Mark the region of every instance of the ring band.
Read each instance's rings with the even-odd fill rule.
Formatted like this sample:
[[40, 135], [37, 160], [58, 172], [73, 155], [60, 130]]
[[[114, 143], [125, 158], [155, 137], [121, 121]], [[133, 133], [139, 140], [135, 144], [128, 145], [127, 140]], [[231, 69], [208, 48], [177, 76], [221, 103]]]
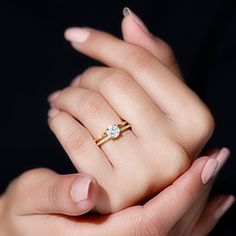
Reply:
[[115, 139], [115, 138], [119, 137], [122, 132], [132, 127], [131, 126], [127, 121], [125, 121], [121, 122], [123, 123], [117, 124], [113, 124], [108, 127], [102, 135], [94, 139], [97, 145], [99, 146], [104, 143], [108, 141], [109, 140]]

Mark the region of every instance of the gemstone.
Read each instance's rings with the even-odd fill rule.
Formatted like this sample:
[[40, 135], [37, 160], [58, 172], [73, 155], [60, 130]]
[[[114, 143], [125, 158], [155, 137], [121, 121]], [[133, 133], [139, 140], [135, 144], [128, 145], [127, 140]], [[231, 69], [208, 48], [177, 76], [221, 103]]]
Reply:
[[107, 130], [106, 132], [109, 138], [113, 139], [114, 138], [118, 137], [120, 134], [120, 129], [117, 124], [112, 124], [114, 125], [110, 125]]

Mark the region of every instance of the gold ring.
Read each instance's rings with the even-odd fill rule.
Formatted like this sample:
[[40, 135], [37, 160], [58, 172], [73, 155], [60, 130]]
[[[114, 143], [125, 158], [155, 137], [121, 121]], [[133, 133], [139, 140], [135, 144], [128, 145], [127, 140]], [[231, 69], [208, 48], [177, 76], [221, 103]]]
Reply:
[[122, 132], [132, 127], [131, 126], [127, 121], [125, 121], [121, 122], [123, 123], [117, 124], [113, 124], [108, 127], [102, 135], [94, 139], [97, 145], [99, 146], [104, 143], [108, 141], [109, 140], [115, 139], [115, 138], [119, 137]]

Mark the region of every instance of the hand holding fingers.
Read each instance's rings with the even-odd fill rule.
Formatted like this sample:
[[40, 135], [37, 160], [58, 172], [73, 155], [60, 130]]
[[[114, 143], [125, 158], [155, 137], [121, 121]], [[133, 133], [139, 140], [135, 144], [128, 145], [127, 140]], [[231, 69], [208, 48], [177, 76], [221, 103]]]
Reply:
[[[171, 70], [171, 64], [166, 61], [165, 66], [160, 60], [165, 60], [166, 52], [158, 57], [157, 51], [151, 53], [144, 40], [139, 42], [142, 47], [122, 41], [106, 33], [90, 29], [71, 29], [66, 32], [66, 37], [71, 39], [73, 45], [85, 54], [113, 66], [112, 68], [100, 67], [91, 68], [80, 75], [80, 83], [62, 91], [52, 103], [55, 107], [74, 116], [89, 132], [95, 138], [111, 124], [118, 123], [123, 119], [129, 121], [133, 130], [128, 130], [117, 140], [101, 146], [104, 156], [98, 160], [104, 159], [108, 161], [114, 169], [115, 176], [120, 180], [115, 183], [122, 183], [130, 175], [138, 177], [132, 170], [141, 168], [142, 172], [139, 172], [139, 179], [146, 179], [146, 181], [140, 181], [141, 194], [135, 197], [137, 201], [145, 192], [151, 194], [154, 189], [161, 189], [172, 181], [188, 167], [191, 158], [195, 157], [207, 140], [213, 128], [209, 112], [199, 99], [188, 87], [183, 84]], [[67, 147], [68, 152], [78, 169], [90, 174], [95, 174], [102, 187], [106, 181], [102, 181], [103, 177], [97, 175], [95, 167], [92, 172], [87, 160], [80, 162], [77, 156], [81, 151], [73, 154]], [[77, 142], [59, 135], [63, 129], [58, 126], [53, 125], [53, 119], [50, 125], [56, 135], [60, 137], [63, 146], [63, 141], [70, 145]], [[141, 66], [135, 70], [137, 63], [141, 58], [142, 62], [152, 61], [146, 66]], [[128, 35], [126, 28], [130, 23], [123, 23], [124, 37]], [[152, 180], [155, 175], [160, 178], [159, 184], [154, 184]], [[152, 39], [152, 47], [162, 48]], [[128, 60], [131, 54], [135, 56], [135, 60]], [[154, 90], [154, 86], [163, 88], [159, 90]], [[166, 99], [160, 94], [166, 92]], [[113, 180], [109, 180], [110, 186], [114, 184]], [[144, 75], [148, 76], [144, 85]], [[117, 188], [121, 191], [122, 187], [116, 184]], [[174, 112], [176, 108], [181, 116]], [[156, 173], [151, 172], [157, 166]], [[98, 47], [100, 40], [104, 43]], [[107, 53], [113, 48], [113, 53]], [[111, 209], [121, 209], [117, 206]], [[105, 190], [109, 189], [105, 183]], [[147, 162], [142, 161], [144, 156]], [[191, 131], [191, 139], [188, 138]], [[145, 184], [150, 188], [144, 188]], [[166, 110], [170, 109], [171, 114]], [[114, 195], [118, 195], [114, 190]]]
[[[101, 213], [113, 212], [122, 209], [135, 203], [146, 195], [154, 194], [153, 192], [164, 187], [178, 175], [184, 171], [189, 163], [186, 153], [178, 149], [176, 144], [170, 140], [164, 132], [157, 132], [161, 141], [156, 146], [160, 146], [163, 150], [158, 153], [158, 158], [153, 158], [157, 154], [150, 148], [155, 145], [149, 144], [141, 143], [134, 133], [127, 129], [123, 134], [121, 138], [103, 145], [101, 148], [104, 152], [99, 152], [100, 150], [92, 139], [90, 133], [95, 137], [99, 134], [98, 130], [103, 130], [114, 121], [115, 113], [102, 112], [107, 107], [110, 112], [114, 112], [109, 107], [105, 100], [98, 104], [98, 98], [92, 92], [84, 94], [85, 89], [77, 88], [68, 88], [61, 92], [54, 105], [61, 110], [56, 116], [49, 119], [49, 123], [52, 130], [56, 135], [60, 141], [78, 170], [94, 176], [103, 187], [105, 191], [101, 193], [96, 209]], [[135, 184], [135, 192], [130, 188], [126, 187], [131, 184], [135, 178], [138, 184]], [[169, 154], [173, 159], [170, 165], [170, 160], [164, 151], [164, 146], [170, 151]], [[76, 122], [73, 117], [69, 116], [65, 111], [71, 114], [82, 123], [82, 125]], [[150, 139], [153, 143], [156, 138], [149, 131]], [[77, 102], [93, 96], [94, 97], [85, 102]], [[111, 163], [110, 168], [106, 167], [104, 162]], [[155, 175], [161, 181], [152, 181]], [[127, 194], [128, 198], [123, 198], [123, 192]], [[89, 132], [84, 132], [83, 124]], [[85, 135], [89, 136], [86, 138], [81, 138]], [[166, 165], [168, 169], [163, 168]], [[107, 118], [104, 114], [108, 114]], [[86, 141], [79, 141], [81, 139]]]
[[70, 234], [68, 224], [74, 225], [74, 222], [69, 220], [69, 216], [71, 217], [81, 215], [91, 210], [94, 206], [98, 198], [99, 192], [99, 187], [95, 179], [90, 176], [82, 174], [59, 175], [52, 171], [47, 169], [37, 169], [26, 172], [20, 176], [10, 184], [7, 190], [1, 198], [0, 207], [0, 235], [37, 236], [66, 235]]
[[[213, 182], [214, 177], [218, 172], [227, 158], [227, 149], [222, 149], [217, 157], [202, 157], [196, 160], [188, 170], [171, 185], [144, 205], [134, 206], [115, 213], [111, 215], [95, 218], [91, 221], [83, 217], [82, 219], [78, 221], [77, 229], [81, 231], [81, 235], [95, 234], [99, 236], [112, 235], [145, 235], [158, 235], [162, 236], [167, 235], [192, 235], [191, 232], [196, 232], [195, 227], [202, 212], [205, 212], [204, 207], [199, 207], [206, 198], [210, 190]], [[189, 221], [186, 219], [190, 219], [188, 212], [193, 212], [192, 206], [196, 208], [192, 219]], [[100, 221], [106, 222], [103, 224], [96, 224], [96, 222], [102, 222]], [[206, 223], [205, 225], [209, 230], [210, 224]], [[196, 212], [200, 208], [200, 214]]]
[[59, 175], [52, 171], [45, 169], [36, 169], [24, 173], [12, 183], [5, 194], [8, 196], [8, 200], [12, 201], [11, 204], [15, 214], [25, 215], [38, 214], [47, 214], [54, 213], [70, 215], [80, 215], [89, 211], [95, 205], [99, 192], [99, 188], [95, 179], [87, 175], [81, 174]]

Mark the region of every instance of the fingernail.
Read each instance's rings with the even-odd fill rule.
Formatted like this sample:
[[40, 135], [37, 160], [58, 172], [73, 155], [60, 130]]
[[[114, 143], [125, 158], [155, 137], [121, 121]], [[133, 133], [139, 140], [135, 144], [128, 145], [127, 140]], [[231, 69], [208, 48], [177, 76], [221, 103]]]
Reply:
[[84, 43], [86, 42], [89, 37], [91, 33], [87, 28], [83, 28], [73, 27], [75, 28], [70, 28], [65, 31], [65, 38], [69, 41], [71, 41], [79, 44]]
[[56, 91], [52, 93], [48, 96], [48, 102], [51, 103], [55, 101], [58, 97], [61, 92], [59, 89], [58, 91]]
[[228, 159], [230, 155], [230, 151], [229, 149], [224, 147], [224, 148], [221, 149], [216, 158], [217, 162], [218, 160], [218, 165], [215, 171], [214, 176], [216, 176], [222, 168], [223, 167], [225, 163]]
[[218, 161], [215, 159], [211, 159], [213, 158], [209, 159], [205, 165], [201, 175], [201, 179], [203, 184], [207, 184], [209, 180], [213, 177], [215, 171], [218, 165]]
[[234, 203], [235, 201], [235, 197], [232, 195], [228, 196], [223, 202], [224, 203], [221, 203], [219, 207], [215, 210], [214, 217], [218, 219], [222, 217], [229, 209]]
[[71, 195], [72, 199], [75, 203], [80, 203], [78, 202], [83, 201], [87, 199], [88, 199], [89, 191], [92, 181], [92, 180], [86, 177], [83, 177], [79, 179], [73, 184], [71, 191]]
[[71, 83], [72, 88], [73, 87], [77, 87], [78, 86], [80, 82], [81, 76], [77, 76]]
[[55, 117], [59, 112], [59, 110], [55, 108], [51, 108], [48, 112], [48, 116], [51, 118]]
[[127, 7], [126, 6], [123, 10], [123, 13], [124, 17], [128, 16], [132, 17], [131, 18], [136, 24], [137, 25], [144, 31], [149, 34], [149, 30], [148, 29], [141, 19], [132, 11]]

